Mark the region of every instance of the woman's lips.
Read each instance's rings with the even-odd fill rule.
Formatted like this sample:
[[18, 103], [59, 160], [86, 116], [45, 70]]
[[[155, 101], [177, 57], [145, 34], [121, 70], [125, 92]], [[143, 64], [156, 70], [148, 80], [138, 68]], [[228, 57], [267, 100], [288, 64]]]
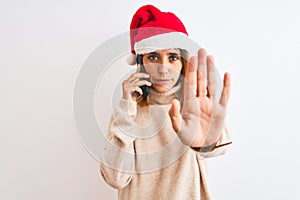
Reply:
[[172, 80], [170, 79], [155, 79], [155, 83], [160, 84], [167, 84]]

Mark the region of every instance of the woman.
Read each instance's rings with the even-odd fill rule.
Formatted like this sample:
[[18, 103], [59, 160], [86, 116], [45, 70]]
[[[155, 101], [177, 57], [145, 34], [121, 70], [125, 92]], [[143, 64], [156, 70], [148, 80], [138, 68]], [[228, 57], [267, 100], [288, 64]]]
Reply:
[[204, 49], [199, 49], [197, 56], [189, 58], [189, 54], [192, 50], [184, 25], [174, 14], [162, 12], [153, 6], [148, 5], [140, 8], [133, 17], [131, 25], [131, 41], [132, 59], [127, 61], [131, 64], [137, 63], [137, 71], [123, 82], [123, 97], [118, 105], [114, 109], [107, 136], [108, 142], [103, 154], [100, 169], [102, 176], [107, 183], [118, 190], [119, 199], [170, 199], [174, 200], [191, 199], [210, 199], [207, 184], [205, 166], [205, 158], [219, 155], [225, 152], [225, 147], [230, 143], [224, 122], [230, 89], [230, 78], [227, 72], [224, 76], [223, 87], [220, 99], [217, 98], [216, 74], [213, 57], [207, 56]]

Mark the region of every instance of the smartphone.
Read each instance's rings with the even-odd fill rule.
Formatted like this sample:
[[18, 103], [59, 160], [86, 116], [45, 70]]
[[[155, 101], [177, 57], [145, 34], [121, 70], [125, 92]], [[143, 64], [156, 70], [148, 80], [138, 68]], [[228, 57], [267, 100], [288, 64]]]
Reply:
[[[146, 71], [143, 64], [142, 59], [142, 55], [137, 55], [136, 61], [138, 65], [139, 63], [140, 67], [140, 72], [142, 73], [146, 73]], [[143, 95], [143, 99], [146, 100], [148, 95], [149, 87], [150, 86], [144, 85], [140, 86], [141, 90], [142, 88]], [[147, 80], [149, 79], [143, 78], [140, 80]]]

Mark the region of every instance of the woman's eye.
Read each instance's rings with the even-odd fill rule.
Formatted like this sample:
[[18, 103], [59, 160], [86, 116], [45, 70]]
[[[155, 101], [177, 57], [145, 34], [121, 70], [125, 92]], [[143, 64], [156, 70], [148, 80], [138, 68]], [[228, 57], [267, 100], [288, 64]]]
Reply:
[[158, 60], [158, 57], [155, 55], [149, 55], [148, 58], [151, 62], [152, 61]]
[[179, 56], [175, 55], [173, 55], [169, 57], [170, 61], [177, 61], [179, 58]]

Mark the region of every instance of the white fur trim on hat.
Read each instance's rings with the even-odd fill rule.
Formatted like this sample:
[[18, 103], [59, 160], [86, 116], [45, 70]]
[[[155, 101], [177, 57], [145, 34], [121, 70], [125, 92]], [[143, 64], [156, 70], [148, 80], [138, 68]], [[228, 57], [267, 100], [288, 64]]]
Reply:
[[174, 48], [180, 48], [189, 51], [190, 55], [196, 55], [197, 51], [200, 47], [200, 46], [190, 39], [186, 34], [179, 32], [168, 32], [170, 33], [166, 33], [152, 36], [137, 42], [134, 45], [134, 49], [137, 54], [145, 54], [158, 50]]

